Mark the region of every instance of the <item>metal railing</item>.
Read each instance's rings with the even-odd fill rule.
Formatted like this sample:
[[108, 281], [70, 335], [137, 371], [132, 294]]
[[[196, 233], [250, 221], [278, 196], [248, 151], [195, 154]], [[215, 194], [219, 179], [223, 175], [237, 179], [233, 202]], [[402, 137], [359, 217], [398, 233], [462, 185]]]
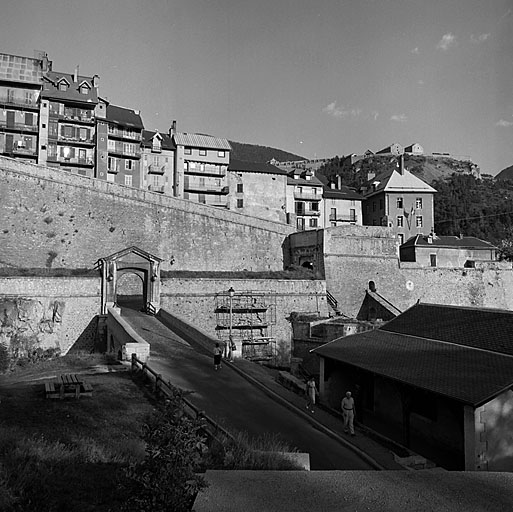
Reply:
[[338, 312], [338, 302], [332, 294], [331, 294], [327, 289], [326, 294], [327, 301], [330, 307], [337, 312]]

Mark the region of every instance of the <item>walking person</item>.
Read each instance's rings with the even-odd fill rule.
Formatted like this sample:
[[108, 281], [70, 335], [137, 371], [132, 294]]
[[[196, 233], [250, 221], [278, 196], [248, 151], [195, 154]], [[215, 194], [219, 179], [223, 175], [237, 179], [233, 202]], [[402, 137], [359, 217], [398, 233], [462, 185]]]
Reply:
[[217, 370], [221, 368], [221, 364], [222, 350], [220, 347], [219, 343], [215, 343], [214, 354], [214, 369]]
[[316, 402], [316, 398], [317, 390], [315, 381], [314, 377], [310, 377], [306, 384], [306, 409], [310, 411], [313, 415], [314, 411], [314, 406]]
[[355, 407], [354, 400], [351, 395], [351, 392], [347, 391], [345, 397], [341, 400], [341, 405], [344, 421], [344, 433], [350, 433], [352, 437], [355, 435], [354, 428]]

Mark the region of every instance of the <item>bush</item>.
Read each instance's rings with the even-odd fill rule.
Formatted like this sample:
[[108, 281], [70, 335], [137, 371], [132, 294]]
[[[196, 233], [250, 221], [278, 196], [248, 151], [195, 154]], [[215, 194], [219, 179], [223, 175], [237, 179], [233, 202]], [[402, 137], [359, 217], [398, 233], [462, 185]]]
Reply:
[[123, 511], [145, 511], [160, 512], [168, 511], [179, 512], [191, 510], [196, 494], [207, 485], [204, 479], [196, 473], [207, 450], [206, 439], [202, 433], [203, 421], [187, 417], [183, 409], [182, 392], [173, 388], [173, 394], [148, 420], [143, 427], [143, 439], [146, 443], [146, 457], [142, 463], [129, 465], [126, 475], [128, 479], [125, 491], [127, 498]]

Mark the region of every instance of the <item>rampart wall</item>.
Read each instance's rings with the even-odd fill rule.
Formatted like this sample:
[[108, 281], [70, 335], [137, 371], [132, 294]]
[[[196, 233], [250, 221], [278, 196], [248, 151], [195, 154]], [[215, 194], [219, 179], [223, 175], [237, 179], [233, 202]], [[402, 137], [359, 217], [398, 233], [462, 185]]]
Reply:
[[91, 268], [98, 259], [134, 245], [163, 259], [162, 270], [248, 270], [252, 271], [283, 270], [282, 243], [293, 228], [285, 224], [259, 219], [177, 198], [76, 175], [0, 156], [0, 266], [39, 268]]

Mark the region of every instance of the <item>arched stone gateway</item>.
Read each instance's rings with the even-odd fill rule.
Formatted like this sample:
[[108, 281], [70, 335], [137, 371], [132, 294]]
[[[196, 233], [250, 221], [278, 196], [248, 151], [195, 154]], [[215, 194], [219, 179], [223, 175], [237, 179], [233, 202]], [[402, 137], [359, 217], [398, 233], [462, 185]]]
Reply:
[[101, 266], [102, 276], [102, 307], [101, 314], [106, 314], [108, 308], [117, 305], [118, 295], [142, 295], [141, 301], [144, 308], [149, 312], [157, 312], [160, 306], [160, 265], [163, 260], [134, 246], [133, 246], [98, 260], [97, 265]]

